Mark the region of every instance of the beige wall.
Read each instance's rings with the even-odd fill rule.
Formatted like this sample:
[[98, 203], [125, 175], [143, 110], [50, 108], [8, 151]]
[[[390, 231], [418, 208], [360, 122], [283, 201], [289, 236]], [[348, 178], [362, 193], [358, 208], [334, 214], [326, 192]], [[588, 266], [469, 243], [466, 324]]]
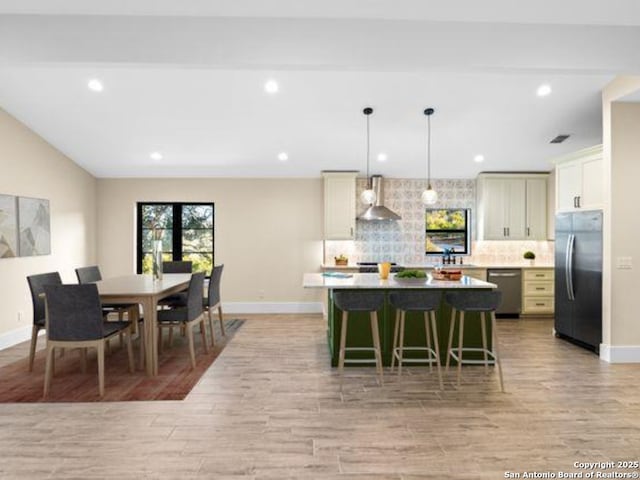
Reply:
[[[96, 209], [96, 179], [0, 108], [0, 193], [19, 196], [29, 196], [49, 199], [51, 212], [51, 255], [0, 259], [0, 347], [4, 342], [3, 338], [16, 334], [15, 340], [22, 338], [23, 330], [30, 329], [32, 322], [31, 300], [26, 279], [27, 275], [59, 270], [64, 281], [75, 281], [74, 268], [94, 262], [96, 249], [95, 225]], [[18, 321], [18, 313], [22, 312], [22, 321]]]
[[135, 214], [136, 202], [143, 201], [215, 202], [215, 264], [225, 263], [222, 286], [222, 302], [318, 302], [318, 292], [305, 290], [301, 286], [303, 273], [317, 271], [322, 261], [323, 190], [322, 179], [227, 179], [204, 178], [198, 179], [98, 179], [98, 238], [98, 262], [106, 276], [133, 273], [135, 269]]
[[[623, 97], [640, 89], [640, 76], [617, 77], [603, 91], [603, 154], [605, 165], [605, 184], [611, 186], [606, 191], [606, 195], [603, 238], [604, 242], [603, 269], [603, 343], [605, 347], [605, 358], [615, 361], [640, 361], [640, 324], [637, 320], [638, 311], [635, 299], [640, 288], [640, 278], [635, 270], [640, 258], [640, 226], [637, 221], [636, 195], [637, 181], [640, 176], [640, 143], [637, 138], [640, 127], [640, 105], [615, 102]], [[634, 268], [629, 270], [615, 268], [617, 257], [632, 257], [635, 262]]]

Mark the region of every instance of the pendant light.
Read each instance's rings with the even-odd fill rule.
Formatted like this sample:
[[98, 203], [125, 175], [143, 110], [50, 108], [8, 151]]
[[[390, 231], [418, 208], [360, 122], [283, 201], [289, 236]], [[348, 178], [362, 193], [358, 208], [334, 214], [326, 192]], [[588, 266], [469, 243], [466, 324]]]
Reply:
[[431, 116], [434, 112], [434, 108], [428, 108], [424, 110], [424, 114], [427, 118], [427, 185], [427, 189], [423, 191], [421, 197], [423, 205], [432, 205], [436, 203], [438, 199], [437, 192], [432, 188], [431, 181]]
[[369, 107], [365, 107], [363, 112], [366, 117], [366, 122], [367, 127], [366, 131], [367, 141], [367, 151], [366, 149], [367, 165], [366, 175], [367, 181], [367, 187], [361, 194], [360, 198], [362, 203], [368, 205], [373, 205], [376, 200], [376, 194], [372, 187], [372, 180], [369, 173], [370, 157], [370, 131], [369, 116], [373, 113], [373, 109]]

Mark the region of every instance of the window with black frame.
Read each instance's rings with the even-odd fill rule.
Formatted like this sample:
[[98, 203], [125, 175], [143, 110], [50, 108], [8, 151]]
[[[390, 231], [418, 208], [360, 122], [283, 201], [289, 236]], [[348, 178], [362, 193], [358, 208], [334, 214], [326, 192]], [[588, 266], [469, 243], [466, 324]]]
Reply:
[[425, 251], [425, 255], [441, 255], [446, 253], [463, 254], [470, 254], [470, 214], [469, 209], [454, 208], [456, 209], [427, 209], [425, 213], [425, 234], [426, 232]]
[[164, 261], [193, 261], [193, 271], [203, 271], [210, 274], [214, 261], [214, 203], [161, 203], [137, 203], [137, 273], [151, 273], [152, 265], [152, 248], [154, 236], [162, 240]]

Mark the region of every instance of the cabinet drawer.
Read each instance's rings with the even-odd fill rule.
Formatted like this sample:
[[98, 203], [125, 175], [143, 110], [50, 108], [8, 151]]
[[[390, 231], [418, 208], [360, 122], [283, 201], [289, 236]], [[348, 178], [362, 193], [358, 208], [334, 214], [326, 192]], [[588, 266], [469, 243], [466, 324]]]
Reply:
[[539, 280], [554, 280], [554, 271], [550, 269], [525, 269], [524, 272], [524, 280], [526, 281], [530, 280], [534, 281]]
[[527, 314], [529, 313], [550, 314], [554, 313], [554, 299], [549, 297], [541, 298], [529, 297], [525, 297], [524, 302], [523, 309], [523, 313]]
[[554, 283], [551, 281], [525, 281], [524, 285], [524, 289], [523, 296], [554, 296]]

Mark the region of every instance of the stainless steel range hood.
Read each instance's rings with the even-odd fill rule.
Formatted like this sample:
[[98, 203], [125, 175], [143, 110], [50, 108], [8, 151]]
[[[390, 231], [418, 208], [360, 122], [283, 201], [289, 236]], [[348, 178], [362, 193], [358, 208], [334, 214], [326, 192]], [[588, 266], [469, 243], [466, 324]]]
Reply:
[[374, 175], [371, 177], [372, 187], [376, 195], [376, 203], [370, 206], [361, 214], [357, 218], [358, 220], [369, 221], [392, 221], [401, 220], [400, 216], [383, 205], [383, 195], [384, 193], [382, 177], [381, 175]]

